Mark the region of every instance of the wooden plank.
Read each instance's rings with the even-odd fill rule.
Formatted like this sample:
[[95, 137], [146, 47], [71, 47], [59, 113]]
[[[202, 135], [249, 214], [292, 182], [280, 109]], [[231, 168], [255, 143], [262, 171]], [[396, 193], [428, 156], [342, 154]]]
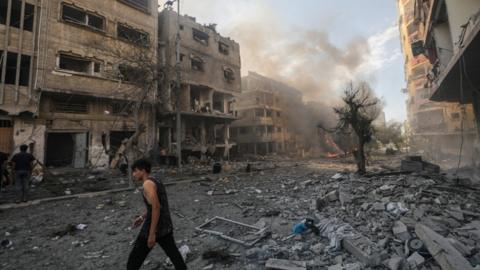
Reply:
[[432, 230], [428, 227], [422, 224], [417, 224], [415, 230], [417, 235], [425, 244], [428, 250], [432, 256], [437, 262], [443, 270], [456, 270], [460, 269], [465, 270], [472, 270], [474, 269], [470, 264], [466, 258], [455, 248], [453, 246], [448, 240]]
[[306, 262], [300, 261], [295, 261], [276, 259], [269, 259], [266, 263], [266, 269], [290, 270], [306, 270]]

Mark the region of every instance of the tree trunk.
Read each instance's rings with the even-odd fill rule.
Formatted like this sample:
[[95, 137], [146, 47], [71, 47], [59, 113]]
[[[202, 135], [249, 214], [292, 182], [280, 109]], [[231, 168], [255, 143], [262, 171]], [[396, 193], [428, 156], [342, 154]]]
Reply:
[[359, 144], [359, 148], [356, 152], [355, 159], [356, 159], [357, 167], [358, 170], [356, 171], [361, 175], [362, 175], [366, 173], [366, 160], [365, 156], [364, 147], [365, 143], [364, 142], [360, 140]]

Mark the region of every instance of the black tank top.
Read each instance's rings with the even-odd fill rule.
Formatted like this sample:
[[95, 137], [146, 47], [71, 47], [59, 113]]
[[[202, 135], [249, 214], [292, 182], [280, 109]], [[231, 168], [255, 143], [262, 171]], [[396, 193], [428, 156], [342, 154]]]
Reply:
[[[162, 237], [167, 235], [173, 231], [173, 227], [170, 213], [169, 209], [168, 200], [165, 188], [163, 184], [160, 180], [153, 178], [149, 179], [154, 182], [156, 186], [156, 190], [160, 205], [160, 213], [159, 220], [157, 226], [157, 230], [156, 237]], [[152, 207], [147, 200], [142, 191], [142, 196], [147, 209], [147, 214], [146, 218], [142, 227], [141, 234], [147, 237], [149, 233], [151, 221], [152, 211]]]

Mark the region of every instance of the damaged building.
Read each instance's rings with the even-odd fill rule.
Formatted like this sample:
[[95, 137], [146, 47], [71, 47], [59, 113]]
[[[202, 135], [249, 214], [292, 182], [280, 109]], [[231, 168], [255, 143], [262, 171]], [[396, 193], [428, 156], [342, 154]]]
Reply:
[[[432, 160], [438, 161], [450, 158], [455, 159], [459, 154], [461, 145], [464, 145], [462, 151], [464, 165], [471, 164], [473, 156], [472, 146], [476, 136], [476, 126], [473, 106], [466, 101], [470, 99], [465, 91], [465, 102], [451, 103], [449, 99], [440, 98], [432, 84], [438, 73], [445, 69], [453, 55], [455, 50], [454, 45], [461, 33], [461, 25], [456, 22], [455, 31], [450, 30], [446, 5], [450, 2], [451, 7], [447, 10], [455, 10], [457, 5], [449, 1], [398, 0], [398, 5], [400, 13], [399, 25], [401, 36], [402, 47], [405, 59], [405, 76], [407, 83], [404, 93], [408, 95], [407, 106], [408, 129], [411, 151], [421, 151]], [[460, 98], [460, 84], [457, 80], [458, 84], [450, 84], [451, 91], [458, 93], [457, 98]], [[464, 23], [467, 22], [470, 15], [465, 14]], [[469, 10], [478, 12], [478, 7]], [[466, 78], [463, 85], [468, 86]], [[462, 10], [469, 5], [462, 5]], [[477, 1], [465, 1], [473, 3]]]
[[[230, 38], [221, 36], [216, 30], [215, 25], [203, 25], [197, 22], [195, 18], [185, 15], [178, 16], [178, 13], [167, 7], [159, 13], [159, 54], [166, 72], [166, 86], [162, 97], [164, 110], [159, 117], [160, 147], [168, 155], [174, 156], [179, 146], [183, 159], [192, 156], [203, 159], [207, 156], [215, 156], [227, 158], [234, 143], [230, 138], [229, 128], [231, 124], [236, 118], [234, 114], [234, 104], [237, 96], [241, 91], [241, 80], [240, 69], [241, 65], [239, 44]], [[179, 42], [178, 55], [176, 58], [176, 45], [177, 35]], [[180, 120], [180, 130], [177, 130], [177, 116]], [[180, 143], [177, 143], [177, 132], [180, 132]]]
[[242, 93], [238, 99], [236, 105], [236, 113], [239, 119], [233, 123], [231, 130], [231, 134], [237, 144], [235, 151], [236, 154], [243, 154], [266, 155], [273, 153], [302, 153], [304, 142], [304, 137], [300, 131], [300, 121], [298, 121], [300, 115], [305, 115], [306, 108], [303, 102], [303, 96], [301, 92], [285, 84], [263, 76], [253, 72], [249, 72], [248, 76], [242, 77]]
[[156, 86], [150, 93], [132, 79], [135, 68], [128, 64], [129, 55], [121, 55], [122, 51], [150, 53], [156, 60], [157, 46], [157, 0], [117, 0], [113, 1], [69, 0], [1, 0], [0, 5], [0, 53], [1, 57], [0, 112], [0, 129], [2, 150], [12, 154], [22, 144], [29, 144], [34, 155], [47, 166], [76, 168], [108, 166], [112, 155], [124, 139], [129, 137], [136, 131], [136, 122], [132, 112], [140, 96], [146, 95], [149, 102], [143, 104], [138, 117], [148, 128], [140, 138], [139, 148], [146, 149], [156, 144], [155, 113]]
[[[419, 35], [421, 46], [432, 65], [429, 71], [429, 79], [431, 95], [429, 100], [440, 102], [448, 102], [465, 110], [472, 107], [475, 121], [476, 139], [474, 143], [465, 144], [464, 148], [473, 150], [473, 161], [476, 168], [480, 168], [478, 161], [480, 156], [479, 130], [480, 126], [480, 81], [477, 75], [480, 61], [480, 34], [480, 1], [468, 0], [459, 5], [457, 1], [447, 0], [417, 0], [415, 8], [415, 18], [420, 27]], [[475, 177], [480, 181], [480, 175], [477, 171]]]

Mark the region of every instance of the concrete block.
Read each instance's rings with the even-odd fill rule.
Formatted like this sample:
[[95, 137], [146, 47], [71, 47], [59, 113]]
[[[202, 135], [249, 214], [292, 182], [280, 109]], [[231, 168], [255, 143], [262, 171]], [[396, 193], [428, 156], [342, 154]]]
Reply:
[[412, 269], [421, 269], [421, 268], [425, 262], [425, 258], [418, 253], [419, 252], [414, 252], [407, 260], [409, 264]]
[[300, 261], [295, 261], [276, 259], [269, 259], [266, 263], [266, 269], [290, 270], [306, 270], [307, 266], [306, 262]]
[[424, 242], [430, 254], [434, 254], [433, 258], [435, 259], [437, 263], [441, 266], [443, 270], [454, 270], [458, 269], [467, 270], [472, 270], [473, 268], [467, 259], [445, 238], [434, 231], [428, 227], [422, 224], [417, 224], [415, 228], [416, 235]]
[[339, 191], [336, 190], [332, 191], [325, 195], [325, 197], [328, 201], [333, 202], [338, 200], [339, 199], [338, 192]]
[[475, 248], [474, 247], [470, 247], [465, 245], [456, 239], [452, 238], [447, 238], [447, 239], [453, 246], [456, 249], [464, 256], [470, 256]]
[[396, 221], [394, 224], [394, 226], [392, 229], [393, 233], [395, 236], [397, 238], [403, 241], [409, 240], [411, 237], [410, 232], [409, 234], [407, 226], [404, 223], [400, 221]]
[[382, 255], [376, 244], [366, 237], [358, 233], [355, 237], [348, 237], [342, 240], [342, 244], [343, 248], [355, 256], [356, 259], [361, 262], [368, 266], [375, 266], [379, 265], [382, 261]]
[[385, 203], [377, 202], [372, 205], [372, 209], [375, 211], [384, 211], [385, 209]]
[[347, 264], [345, 265], [344, 270], [362, 270], [364, 269], [364, 265], [358, 262], [357, 263], [353, 263]]
[[341, 264], [337, 264], [335, 265], [330, 266], [329, 265], [328, 270], [343, 270], [343, 268]]
[[398, 257], [393, 257], [383, 262], [384, 266], [391, 270], [400, 270], [405, 263], [404, 264], [405, 259], [401, 257], [397, 256]]

